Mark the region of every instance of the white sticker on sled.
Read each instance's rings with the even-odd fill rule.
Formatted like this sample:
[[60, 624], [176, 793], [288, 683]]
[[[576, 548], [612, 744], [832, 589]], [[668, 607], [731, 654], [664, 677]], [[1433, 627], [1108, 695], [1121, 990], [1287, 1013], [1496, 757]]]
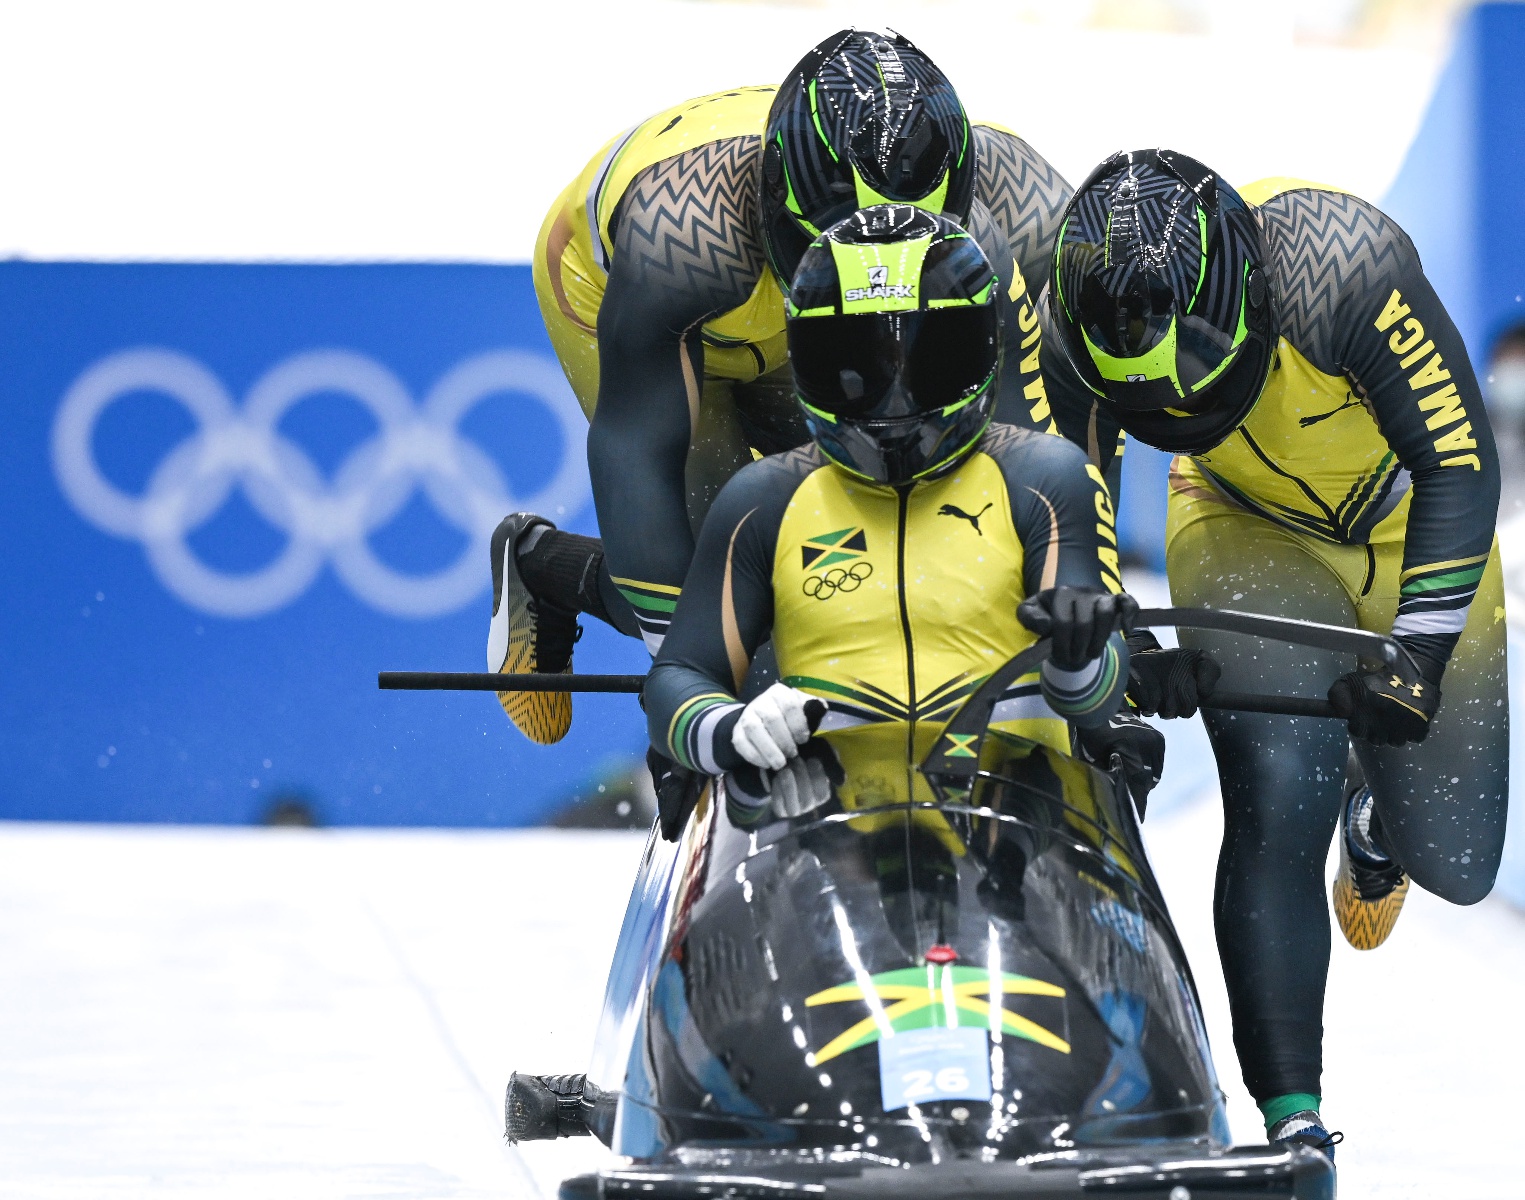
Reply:
[[902, 1031], [878, 1041], [883, 1110], [888, 1111], [937, 1100], [962, 1099], [987, 1102], [992, 1094], [987, 1030], [973, 1027], [952, 1028], [930, 1028]]

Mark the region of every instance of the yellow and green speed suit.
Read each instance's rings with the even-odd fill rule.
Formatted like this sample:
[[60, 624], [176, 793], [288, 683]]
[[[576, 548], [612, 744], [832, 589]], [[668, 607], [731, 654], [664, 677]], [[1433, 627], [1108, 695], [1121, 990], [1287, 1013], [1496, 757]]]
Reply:
[[[627, 633], [639, 632], [653, 652], [659, 647], [693, 552], [693, 532], [723, 482], [754, 457], [802, 445], [808, 438], [797, 412], [787, 365], [783, 292], [764, 259], [758, 203], [761, 137], [775, 88], [744, 87], [683, 102], [648, 119], [603, 146], [554, 203], [541, 230], [532, 268], [537, 297], [553, 346], [590, 422], [589, 465], [606, 565], [599, 590], [606, 616]], [[1069, 187], [1022, 139], [993, 125], [972, 127], [979, 174], [969, 227], [1002, 278], [1008, 342], [998, 417], [1045, 429], [1052, 426], [1039, 368], [1037, 317], [1025, 293], [1025, 273], [1043, 271]], [[566, 607], [580, 607], [577, 597], [556, 598]]]
[[[736, 698], [754, 651], [771, 636], [781, 680], [825, 700], [829, 710], [820, 730], [836, 752], [847, 776], [841, 793], [848, 808], [932, 798], [915, 769], [958, 706], [991, 672], [1036, 639], [1016, 618], [1017, 605], [1027, 596], [1057, 585], [1120, 591], [1110, 500], [1100, 474], [1062, 438], [993, 424], [971, 456], [943, 477], [896, 488], [866, 483], [827, 461], [814, 445], [749, 465], [724, 487], [703, 529], [689, 579], [644, 693], [652, 742], [660, 752], [712, 775], [743, 766], [729, 739], [742, 707]], [[1076, 673], [1045, 668], [1016, 682], [995, 707], [995, 727], [1070, 752], [1066, 718], [1084, 726], [1104, 723], [1121, 701], [1127, 655], [1115, 635], [1100, 658]]]
[[[1445, 664], [1441, 706], [1424, 743], [1400, 748], [1354, 746], [1374, 794], [1383, 840], [1418, 884], [1455, 903], [1473, 903], [1489, 891], [1501, 857], [1507, 799], [1508, 727], [1503, 596], [1494, 532], [1500, 478], [1492, 434], [1466, 350], [1402, 230], [1375, 207], [1342, 191], [1295, 180], [1274, 178], [1240, 189], [1262, 228], [1281, 334], [1265, 388], [1241, 426], [1204, 454], [1177, 457], [1170, 472], [1166, 562], [1173, 602], [1287, 616], [1390, 633], [1412, 649]], [[1236, 1042], [1249, 1090], [1258, 1098], [1320, 1091], [1322, 1004], [1330, 939], [1322, 873], [1346, 778], [1347, 731], [1339, 721], [1207, 712], [1203, 713], [1219, 764], [1226, 822], [1215, 904], [1218, 938], [1233, 1009]], [[1355, 663], [1341, 655], [1226, 635], [1183, 634], [1182, 642], [1209, 649], [1222, 665], [1224, 690], [1320, 696]], [[1059, 425], [1106, 470], [1118, 430], [1046, 338], [1045, 373]]]

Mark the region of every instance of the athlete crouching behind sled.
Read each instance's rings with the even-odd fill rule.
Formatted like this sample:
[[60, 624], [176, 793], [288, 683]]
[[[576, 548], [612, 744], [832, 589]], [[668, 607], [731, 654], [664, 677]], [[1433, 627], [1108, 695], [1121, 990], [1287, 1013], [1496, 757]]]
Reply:
[[[974, 236], [1005, 281], [996, 302], [1013, 314], [1004, 326], [1011, 345], [997, 403], [1000, 420], [1052, 427], [1039, 370], [1034, 313], [1020, 281], [1044, 274], [1069, 186], [1027, 143], [1008, 130], [969, 120], [951, 82], [927, 56], [901, 36], [842, 29], [805, 55], [779, 87], [743, 87], [684, 102], [645, 121], [601, 149], [551, 207], [535, 250], [534, 287], [551, 343], [589, 422], [588, 463], [601, 540], [554, 529], [544, 517], [520, 512], [504, 518], [492, 540], [493, 613], [487, 663], [493, 671], [569, 672], [580, 613], [591, 615], [658, 650], [680, 593], [702, 519], [720, 486], [755, 456], [804, 446], [809, 438], [794, 402], [786, 355], [784, 294], [806, 248], [819, 233], [869, 203], [904, 202], [950, 217]], [[514, 724], [538, 744], [556, 743], [571, 726], [569, 693], [505, 692], [499, 697]], [[664, 760], [652, 761], [659, 791], [684, 788]]]
[[1059, 424], [1106, 470], [1121, 429], [1177, 456], [1170, 475], [1167, 567], [1173, 600], [1390, 632], [1412, 657], [1395, 669], [1367, 669], [1331, 652], [1289, 650], [1230, 636], [1183, 632], [1180, 652], [1134, 645], [1135, 699], [1146, 712], [1192, 715], [1208, 649], [1221, 667], [1225, 691], [1324, 691], [1347, 722], [1205, 712], [1220, 772], [1226, 822], [1214, 915], [1241, 1065], [1273, 1140], [1297, 1138], [1333, 1150], [1319, 1116], [1322, 1010], [1330, 942], [1322, 864], [1341, 806], [1349, 736], [1360, 764], [1345, 788], [1335, 909], [1346, 938], [1359, 949], [1381, 944], [1397, 917], [1410, 877], [1449, 902], [1470, 905], [1488, 894], [1500, 861], [1507, 801], [1508, 725], [1502, 586], [1494, 530], [1500, 478], [1494, 444], [1466, 350], [1403, 232], [1378, 209], [1338, 190], [1294, 180], [1266, 180], [1237, 192], [1192, 158], [1153, 150], [1113, 156], [1076, 192], [1054, 255], [1042, 368]]
[[[736, 771], [754, 781], [751, 805], [794, 817], [829, 800], [831, 777], [847, 780], [841, 800], [850, 809], [931, 797], [908, 762], [920, 761], [960, 703], [990, 672], [1046, 633], [1055, 649], [1041, 671], [1018, 682], [997, 707], [995, 725], [1071, 753], [1070, 721], [1094, 757], [1131, 756], [1146, 788], [1157, 775], [1163, 740], [1148, 725], [1113, 717], [1123, 698], [1127, 653], [1119, 633], [1136, 607], [1117, 579], [1111, 506], [1101, 477], [1076, 447], [1058, 437], [990, 423], [1000, 365], [999, 281], [976, 242], [951, 221], [908, 205], [878, 205], [849, 217], [813, 241], [789, 295], [787, 331], [796, 392], [814, 443], [748, 465], [723, 487], [705, 521], [685, 587], [643, 694], [653, 743], [659, 751], [706, 775]], [[735, 699], [755, 649], [771, 636], [781, 681], [746, 705]]]

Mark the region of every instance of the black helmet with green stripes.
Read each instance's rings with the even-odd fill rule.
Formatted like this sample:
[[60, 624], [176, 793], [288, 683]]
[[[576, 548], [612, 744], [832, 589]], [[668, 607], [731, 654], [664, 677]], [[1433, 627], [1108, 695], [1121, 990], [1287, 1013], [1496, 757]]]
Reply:
[[1247, 205], [1233, 189], [1197, 161], [1166, 149], [1120, 153], [1106, 160], [1073, 195], [1058, 236], [1049, 304], [1064, 350], [1105, 411], [1110, 412], [1130, 436], [1171, 453], [1197, 453], [1217, 445], [1245, 420], [1263, 390], [1278, 337], [1275, 299], [1266, 268], [1263, 238]]
[[791, 280], [805, 250], [818, 234], [858, 209], [880, 202], [908, 202], [966, 223], [975, 194], [976, 151], [963, 107], [949, 80], [928, 57], [902, 36], [848, 29], [824, 39], [798, 63], [778, 90], [766, 124], [761, 177], [761, 215], [767, 258], [780, 282]]
[[992, 416], [1001, 356], [1001, 323], [997, 276], [975, 240], [951, 220], [909, 204], [882, 204], [865, 208], [828, 229], [807, 248], [794, 279], [786, 307], [788, 343], [797, 396], [811, 435], [828, 458], [855, 475], [876, 483], [898, 485], [946, 474], [969, 455]]

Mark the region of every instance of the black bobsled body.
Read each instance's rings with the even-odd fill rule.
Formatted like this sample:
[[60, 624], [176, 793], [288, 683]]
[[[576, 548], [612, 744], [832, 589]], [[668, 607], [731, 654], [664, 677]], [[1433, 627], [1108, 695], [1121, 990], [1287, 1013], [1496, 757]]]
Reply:
[[759, 1195], [1073, 1196], [1099, 1191], [1165, 1196], [1332, 1195], [1332, 1172], [1321, 1155], [1303, 1149], [1233, 1152], [1193, 982], [1145, 854], [1127, 794], [1111, 776], [1040, 744], [994, 734], [985, 739], [978, 778], [969, 789], [935, 797], [918, 777], [905, 802], [855, 808], [850, 786], [809, 817], [752, 824], [720, 785], [700, 803], [678, 847], [652, 839], [623, 929], [589, 1081], [589, 1125], [631, 1166], [567, 1182], [564, 1196], [686, 1197]]

